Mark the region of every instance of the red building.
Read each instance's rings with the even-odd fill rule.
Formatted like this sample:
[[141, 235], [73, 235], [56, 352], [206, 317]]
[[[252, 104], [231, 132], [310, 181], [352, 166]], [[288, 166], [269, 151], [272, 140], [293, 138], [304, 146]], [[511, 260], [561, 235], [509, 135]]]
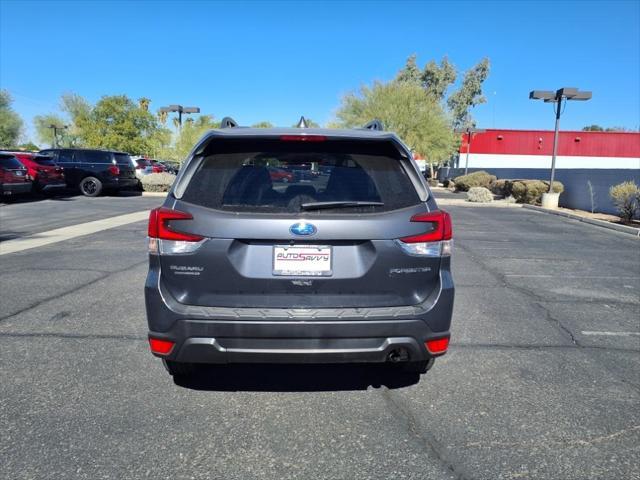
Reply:
[[[469, 156], [469, 168], [478, 169], [550, 168], [554, 133], [553, 131], [534, 130], [505, 130], [491, 129], [473, 136]], [[559, 140], [556, 164], [557, 169], [640, 169], [640, 133], [614, 132], [565, 131], [559, 133]], [[467, 135], [463, 134], [458, 167], [464, 168], [468, 146]]]

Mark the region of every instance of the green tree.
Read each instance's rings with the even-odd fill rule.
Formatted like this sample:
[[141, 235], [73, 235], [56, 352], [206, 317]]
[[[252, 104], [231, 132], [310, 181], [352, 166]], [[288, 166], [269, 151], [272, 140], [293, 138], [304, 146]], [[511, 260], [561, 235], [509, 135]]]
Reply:
[[[55, 114], [36, 115], [33, 119], [33, 123], [36, 131], [36, 136], [39, 141], [50, 146], [58, 145], [56, 146], [68, 147], [74, 145], [71, 138], [68, 134], [68, 129], [63, 128], [66, 124], [65, 120], [62, 116]], [[54, 143], [54, 130], [50, 125], [54, 125], [58, 128], [57, 141]]]
[[396, 132], [407, 145], [428, 160], [431, 167], [448, 159], [455, 149], [456, 139], [449, 121], [438, 101], [417, 84], [406, 82], [392, 82], [385, 84], [377, 82], [371, 87], [363, 86], [358, 94], [352, 93], [345, 96], [337, 113], [338, 118], [344, 127], [359, 127], [376, 118], [382, 121], [386, 129]]
[[591, 124], [593, 125], [589, 125], [582, 128], [582, 131], [604, 131], [604, 128], [599, 125], [595, 124]]
[[4, 90], [0, 90], [0, 148], [12, 148], [17, 144], [21, 133], [23, 123], [19, 115], [11, 108], [12, 99], [8, 91]]
[[438, 101], [442, 101], [449, 86], [455, 82], [457, 75], [455, 66], [449, 62], [446, 56], [442, 58], [439, 66], [433, 59], [426, 64], [421, 74], [421, 83], [424, 89]]
[[395, 80], [398, 82], [406, 82], [416, 84], [420, 84], [422, 81], [422, 73], [417, 65], [416, 60], [417, 57], [416, 54], [411, 54], [408, 58], [405, 65], [398, 73]]
[[158, 125], [156, 117], [148, 111], [144, 110], [125, 95], [103, 96], [87, 115], [80, 115], [77, 119], [76, 126], [83, 141], [86, 146], [96, 148], [106, 148], [120, 150], [134, 154], [141, 154], [150, 151], [154, 146], [152, 140], [158, 131]]
[[472, 68], [465, 73], [462, 83], [459, 89], [450, 95], [447, 102], [452, 118], [454, 127], [459, 128], [474, 127], [475, 123], [469, 109], [486, 102], [486, 99], [482, 93], [482, 85], [489, 73], [490, 63], [488, 58], [485, 58]]
[[218, 121], [215, 121], [213, 116], [209, 115], [201, 115], [191, 122], [185, 122], [177, 137], [174, 150], [171, 154], [171, 159], [179, 161], [183, 161], [200, 138], [208, 131], [215, 128], [219, 128], [220, 124]]
[[273, 128], [274, 126], [271, 122], [267, 121], [261, 121], [252, 125], [252, 128]]
[[20, 150], [27, 151], [39, 151], [40, 147], [32, 142], [28, 142], [18, 145], [18, 149]]

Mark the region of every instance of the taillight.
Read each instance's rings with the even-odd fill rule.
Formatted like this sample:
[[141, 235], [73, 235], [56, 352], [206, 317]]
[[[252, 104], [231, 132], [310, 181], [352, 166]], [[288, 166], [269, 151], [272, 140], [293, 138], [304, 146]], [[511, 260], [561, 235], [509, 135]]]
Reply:
[[149, 338], [149, 342], [151, 351], [156, 354], [165, 356], [171, 353], [175, 344], [176, 343], [172, 341], [153, 338]]
[[206, 240], [203, 236], [179, 231], [171, 227], [168, 222], [173, 222], [193, 219], [191, 214], [162, 207], [150, 211], [148, 228], [149, 246], [149, 252], [155, 254], [173, 254], [190, 253], [196, 250]]
[[427, 223], [431, 224], [431, 229], [424, 233], [401, 238], [397, 242], [400, 247], [407, 253], [414, 256], [451, 256], [453, 231], [450, 215], [444, 211], [438, 210], [427, 213], [414, 215], [410, 221], [415, 222]]
[[120, 174], [120, 170], [118, 166], [116, 165], [110, 165], [108, 168], [109, 173], [114, 176], [118, 176]]
[[449, 343], [449, 337], [437, 339], [431, 340], [426, 340], [425, 345], [430, 354], [435, 355], [443, 354], [447, 351]]
[[280, 141], [292, 141], [313, 142], [321, 142], [326, 141], [327, 137], [322, 135], [308, 135], [284, 135], [280, 136]]

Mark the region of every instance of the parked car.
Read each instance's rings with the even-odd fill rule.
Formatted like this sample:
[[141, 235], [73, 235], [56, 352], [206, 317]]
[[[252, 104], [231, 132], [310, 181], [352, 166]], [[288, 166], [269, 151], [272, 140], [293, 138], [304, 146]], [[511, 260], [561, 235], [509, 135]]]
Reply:
[[179, 172], [180, 167], [180, 163], [176, 162], [165, 161], [161, 161], [161, 162], [165, 167], [167, 172], [171, 173], [175, 175]]
[[152, 167], [153, 174], [154, 173], [161, 173], [167, 171], [167, 169], [165, 165], [157, 160], [150, 159], [149, 161]]
[[131, 158], [131, 163], [134, 168], [136, 177], [138, 180], [138, 186], [140, 186], [140, 183], [143, 177], [152, 173], [153, 173], [152, 166], [148, 159], [142, 158], [135, 158]]
[[138, 187], [138, 181], [129, 154], [122, 152], [103, 150], [67, 148], [41, 150], [40, 154], [52, 157], [53, 161], [64, 169], [67, 186], [80, 189], [83, 194], [90, 197], [96, 197], [106, 190], [115, 190]]
[[291, 183], [295, 181], [296, 177], [294, 173], [280, 168], [273, 167], [269, 167], [269, 173], [272, 181], [279, 182], [287, 183]]
[[4, 196], [27, 193], [31, 192], [32, 187], [32, 183], [29, 179], [27, 170], [17, 158], [13, 154], [0, 152], [0, 195]]
[[[452, 231], [450, 216], [439, 208], [406, 147], [394, 134], [372, 129], [335, 130], [301, 129], [255, 129], [229, 127], [211, 131], [200, 140], [161, 207], [151, 211], [149, 222], [149, 271], [144, 289], [151, 352], [162, 359], [170, 374], [177, 376], [191, 375], [198, 364], [256, 363], [389, 363], [423, 374], [448, 349], [454, 293], [451, 271]], [[289, 185], [285, 191], [274, 188], [268, 166], [275, 159], [286, 169], [315, 161], [331, 169], [315, 183]]]
[[66, 182], [63, 168], [55, 164], [52, 157], [38, 153], [22, 152], [11, 152], [27, 169], [28, 178], [32, 181], [32, 191], [42, 193], [49, 193], [53, 191], [62, 189], [66, 187]]

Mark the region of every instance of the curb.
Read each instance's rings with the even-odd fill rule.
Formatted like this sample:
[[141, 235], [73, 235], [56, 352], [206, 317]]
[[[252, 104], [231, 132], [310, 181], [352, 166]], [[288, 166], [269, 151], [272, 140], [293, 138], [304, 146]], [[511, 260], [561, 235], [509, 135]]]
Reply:
[[615, 224], [600, 220], [582, 217], [577, 215], [571, 214], [563, 211], [547, 209], [534, 205], [522, 204], [523, 208], [554, 215], [576, 220], [593, 225], [631, 235], [640, 238], [640, 230], [629, 226]]
[[142, 194], [142, 196], [154, 197], [166, 197], [168, 193], [169, 192], [151, 192], [143, 191]]

